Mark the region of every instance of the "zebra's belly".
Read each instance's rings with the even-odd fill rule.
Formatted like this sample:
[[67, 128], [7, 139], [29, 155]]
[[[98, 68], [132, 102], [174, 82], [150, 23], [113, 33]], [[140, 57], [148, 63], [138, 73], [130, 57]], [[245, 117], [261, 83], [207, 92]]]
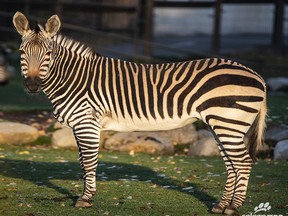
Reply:
[[107, 131], [119, 131], [123, 132], [142, 131], [150, 131], [169, 130], [179, 128], [191, 123], [196, 122], [197, 118], [190, 117], [188, 118], [166, 119], [154, 120], [156, 119], [150, 120], [146, 120], [148, 119], [142, 120], [138, 119], [136, 120], [128, 119], [130, 120], [124, 119], [120, 120], [120, 119], [105, 118], [101, 121], [102, 129], [102, 130]]

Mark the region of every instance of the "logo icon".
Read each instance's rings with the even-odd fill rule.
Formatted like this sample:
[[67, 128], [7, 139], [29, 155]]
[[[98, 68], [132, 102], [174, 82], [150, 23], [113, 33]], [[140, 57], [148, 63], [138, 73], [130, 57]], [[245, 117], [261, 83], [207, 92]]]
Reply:
[[254, 208], [254, 214], [259, 213], [257, 212], [265, 211], [265, 212], [270, 210], [271, 208], [271, 204], [270, 206], [269, 202], [265, 202], [267, 203], [261, 203], [257, 206]]
[[269, 202], [265, 202], [267, 203], [261, 203], [257, 206], [254, 209], [254, 213], [250, 212], [249, 214], [245, 214], [241, 216], [283, 216], [282, 214], [278, 215], [272, 214], [267, 213], [269, 214], [259, 213], [260, 212], [266, 212], [270, 210], [271, 208], [271, 206]]

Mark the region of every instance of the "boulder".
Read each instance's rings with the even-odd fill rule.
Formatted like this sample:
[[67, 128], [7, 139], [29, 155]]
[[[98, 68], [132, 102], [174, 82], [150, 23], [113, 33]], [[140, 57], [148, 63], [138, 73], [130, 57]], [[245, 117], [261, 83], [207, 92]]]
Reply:
[[0, 143], [13, 144], [20, 144], [29, 143], [35, 141], [39, 136], [38, 130], [34, 127], [20, 123], [10, 122], [0, 122]]
[[72, 129], [68, 128], [63, 128], [56, 131], [52, 134], [52, 147], [55, 148], [76, 148], [77, 146], [76, 140], [75, 140]]
[[265, 136], [265, 140], [267, 143], [272, 145], [275, 146], [277, 142], [278, 142], [282, 140], [288, 139], [288, 126], [284, 125], [269, 124], [266, 130]]
[[[52, 147], [57, 148], [77, 147], [77, 145], [72, 129], [69, 128], [64, 125], [61, 124], [57, 122], [54, 124], [54, 128], [57, 129], [52, 135]], [[116, 132], [104, 131], [102, 133], [101, 131], [100, 141], [100, 145], [113, 134]]]
[[274, 159], [277, 160], [288, 160], [288, 138], [287, 140], [283, 140], [277, 143], [274, 150]]
[[214, 140], [214, 137], [211, 131], [209, 130], [208, 130], [203, 129], [199, 130], [197, 134], [198, 134], [198, 140], [204, 139], [207, 138], [213, 138]]
[[159, 137], [164, 137], [168, 139], [172, 142], [173, 145], [186, 144], [190, 144], [195, 142], [198, 138], [198, 134], [193, 124], [189, 124], [181, 128], [172, 130], [156, 132], [155, 133], [159, 134]]
[[124, 132], [122, 133], [117, 133], [113, 135], [105, 141], [104, 146], [105, 149], [117, 151], [132, 152], [142, 152], [146, 153], [163, 155], [164, 154], [173, 154], [174, 150], [174, 147], [171, 141], [163, 136], [162, 138], [158, 133], [150, 132]]
[[199, 140], [192, 144], [191, 144], [188, 152], [188, 156], [216, 156], [221, 155], [217, 146], [217, 142], [215, 141], [214, 137], [210, 131], [206, 130], [199, 130], [198, 132], [198, 136]]
[[101, 131], [100, 138], [100, 146], [102, 147], [106, 141], [108, 139], [117, 132], [113, 131]]
[[66, 126], [65, 125], [60, 123], [61, 122], [56, 121], [54, 124], [53, 128], [55, 129], [59, 129], [66, 128], [68, 127]]
[[275, 78], [270, 78], [266, 80], [267, 87], [273, 91], [288, 91], [288, 78], [286, 77], [273, 77]]

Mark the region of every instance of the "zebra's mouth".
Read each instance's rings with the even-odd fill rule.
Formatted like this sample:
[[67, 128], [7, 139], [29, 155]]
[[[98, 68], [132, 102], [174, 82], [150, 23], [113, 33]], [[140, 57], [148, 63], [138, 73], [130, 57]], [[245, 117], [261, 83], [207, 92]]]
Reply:
[[42, 82], [40, 78], [38, 77], [26, 77], [28, 78], [24, 78], [24, 86], [25, 86], [27, 91], [29, 92], [27, 93], [39, 93], [41, 90], [41, 86]]

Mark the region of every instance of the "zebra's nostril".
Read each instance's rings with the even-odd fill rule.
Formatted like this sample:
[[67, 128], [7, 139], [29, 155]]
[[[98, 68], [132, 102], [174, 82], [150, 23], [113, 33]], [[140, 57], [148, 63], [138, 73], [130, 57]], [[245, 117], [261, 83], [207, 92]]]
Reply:
[[41, 90], [41, 86], [42, 82], [40, 78], [38, 77], [28, 77], [24, 79], [24, 84], [28, 91], [28, 92], [33, 93], [37, 93]]
[[34, 84], [35, 85], [26, 85], [26, 86], [30, 93], [35, 93], [39, 92], [39, 86]]

